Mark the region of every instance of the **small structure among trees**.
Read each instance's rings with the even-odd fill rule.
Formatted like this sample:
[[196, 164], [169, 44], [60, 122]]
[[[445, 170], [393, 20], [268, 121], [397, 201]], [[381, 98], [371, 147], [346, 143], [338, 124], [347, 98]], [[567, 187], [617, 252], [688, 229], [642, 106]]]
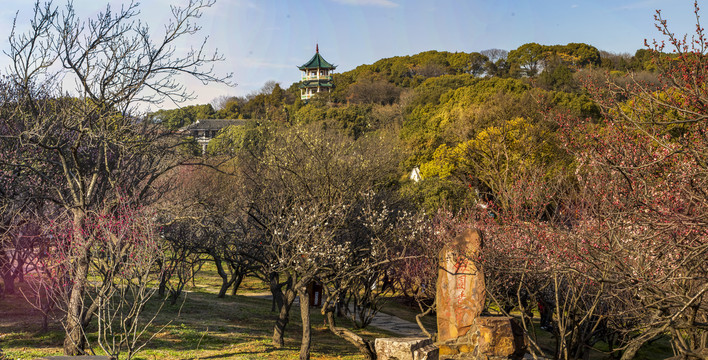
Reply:
[[329, 64], [319, 53], [319, 48], [316, 44], [316, 54], [306, 63], [298, 67], [302, 72], [300, 88], [301, 92], [301, 99], [307, 101], [315, 94], [324, 91], [329, 92], [333, 85], [331, 73], [336, 69], [336, 65]]
[[207, 146], [210, 140], [214, 138], [221, 129], [231, 125], [240, 126], [245, 125], [247, 120], [239, 119], [201, 119], [179, 130], [181, 133], [187, 133], [194, 138], [201, 147], [202, 151], [202, 154], [206, 153]]

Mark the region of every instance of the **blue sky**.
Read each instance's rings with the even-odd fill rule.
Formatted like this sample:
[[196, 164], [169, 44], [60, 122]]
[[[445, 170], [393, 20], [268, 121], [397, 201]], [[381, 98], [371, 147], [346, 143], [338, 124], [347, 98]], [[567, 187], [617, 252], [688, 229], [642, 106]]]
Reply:
[[[661, 38], [652, 21], [655, 10], [660, 9], [676, 34], [690, 33], [696, 27], [692, 0], [298, 0], [217, 0], [217, 4], [203, 12], [201, 36], [209, 36], [208, 46], [223, 53], [226, 60], [215, 67], [218, 73], [233, 73], [236, 86], [213, 85], [207, 86], [186, 80], [198, 98], [190, 103], [207, 103], [220, 95], [244, 95], [257, 90], [268, 80], [275, 80], [285, 87], [300, 79], [297, 67], [313, 56], [316, 42], [324, 59], [339, 66], [337, 72], [350, 70], [361, 64], [369, 64], [386, 57], [415, 54], [427, 50], [472, 52], [493, 48], [511, 50], [525, 43], [534, 42], [547, 45], [584, 42], [606, 51], [632, 53], [643, 46], [644, 39]], [[20, 29], [32, 15], [32, 0], [2, 0], [0, 11], [0, 33], [9, 34], [16, 11]], [[168, 21], [170, 4], [184, 3], [188, 0], [144, 0], [141, 5], [141, 17], [157, 30]], [[99, 0], [74, 0], [74, 5], [85, 18], [105, 9], [105, 3]], [[0, 54], [0, 70], [7, 67], [6, 57]], [[181, 45], [198, 44], [200, 39], [196, 37]], [[126, 1], [109, 0], [114, 7]], [[165, 103], [163, 108], [174, 108], [175, 104]], [[5, 50], [8, 42], [3, 39], [0, 45]]]

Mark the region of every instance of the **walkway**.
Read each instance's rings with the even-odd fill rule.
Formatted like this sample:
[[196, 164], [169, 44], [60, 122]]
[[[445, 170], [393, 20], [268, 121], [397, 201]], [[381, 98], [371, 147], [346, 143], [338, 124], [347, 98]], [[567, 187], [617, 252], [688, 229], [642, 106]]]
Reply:
[[407, 321], [391, 315], [379, 312], [375, 316], [371, 322], [371, 326], [397, 334], [403, 337], [427, 337], [421, 330], [419, 326], [415, 323]]
[[[403, 337], [426, 337], [417, 324], [413, 322], [407, 321], [391, 315], [379, 312], [374, 317], [370, 325], [371, 326], [384, 330]], [[267, 299], [271, 299], [272, 298], [270, 293], [251, 293], [249, 294], [241, 294], [245, 296]], [[299, 306], [299, 297], [296, 297], [293, 306]]]

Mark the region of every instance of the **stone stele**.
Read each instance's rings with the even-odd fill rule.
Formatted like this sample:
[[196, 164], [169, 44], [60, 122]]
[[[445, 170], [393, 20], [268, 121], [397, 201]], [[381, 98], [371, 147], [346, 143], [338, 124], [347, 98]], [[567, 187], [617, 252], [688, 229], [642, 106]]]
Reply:
[[472, 259], [477, 259], [482, 245], [482, 237], [480, 231], [476, 229], [468, 229], [456, 237], [451, 244], [446, 245], [441, 252], [439, 258], [439, 270], [437, 284], [437, 310], [438, 342], [443, 342], [465, 336], [470, 329], [475, 325], [475, 319], [481, 314], [485, 304], [485, 283], [482, 269], [477, 266]]

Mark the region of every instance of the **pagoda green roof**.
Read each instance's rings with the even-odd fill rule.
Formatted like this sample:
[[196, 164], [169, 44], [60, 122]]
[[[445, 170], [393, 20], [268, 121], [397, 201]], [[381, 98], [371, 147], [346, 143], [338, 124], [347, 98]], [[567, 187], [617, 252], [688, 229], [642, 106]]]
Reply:
[[333, 87], [333, 85], [330, 81], [324, 80], [314, 80], [310, 81], [302, 81], [298, 88], [315, 87], [319, 86], [322, 87]]
[[318, 69], [316, 68], [325, 69], [334, 69], [337, 67], [329, 63], [320, 55], [318, 50], [313, 57], [306, 63], [299, 67], [300, 70], [313, 69]]

